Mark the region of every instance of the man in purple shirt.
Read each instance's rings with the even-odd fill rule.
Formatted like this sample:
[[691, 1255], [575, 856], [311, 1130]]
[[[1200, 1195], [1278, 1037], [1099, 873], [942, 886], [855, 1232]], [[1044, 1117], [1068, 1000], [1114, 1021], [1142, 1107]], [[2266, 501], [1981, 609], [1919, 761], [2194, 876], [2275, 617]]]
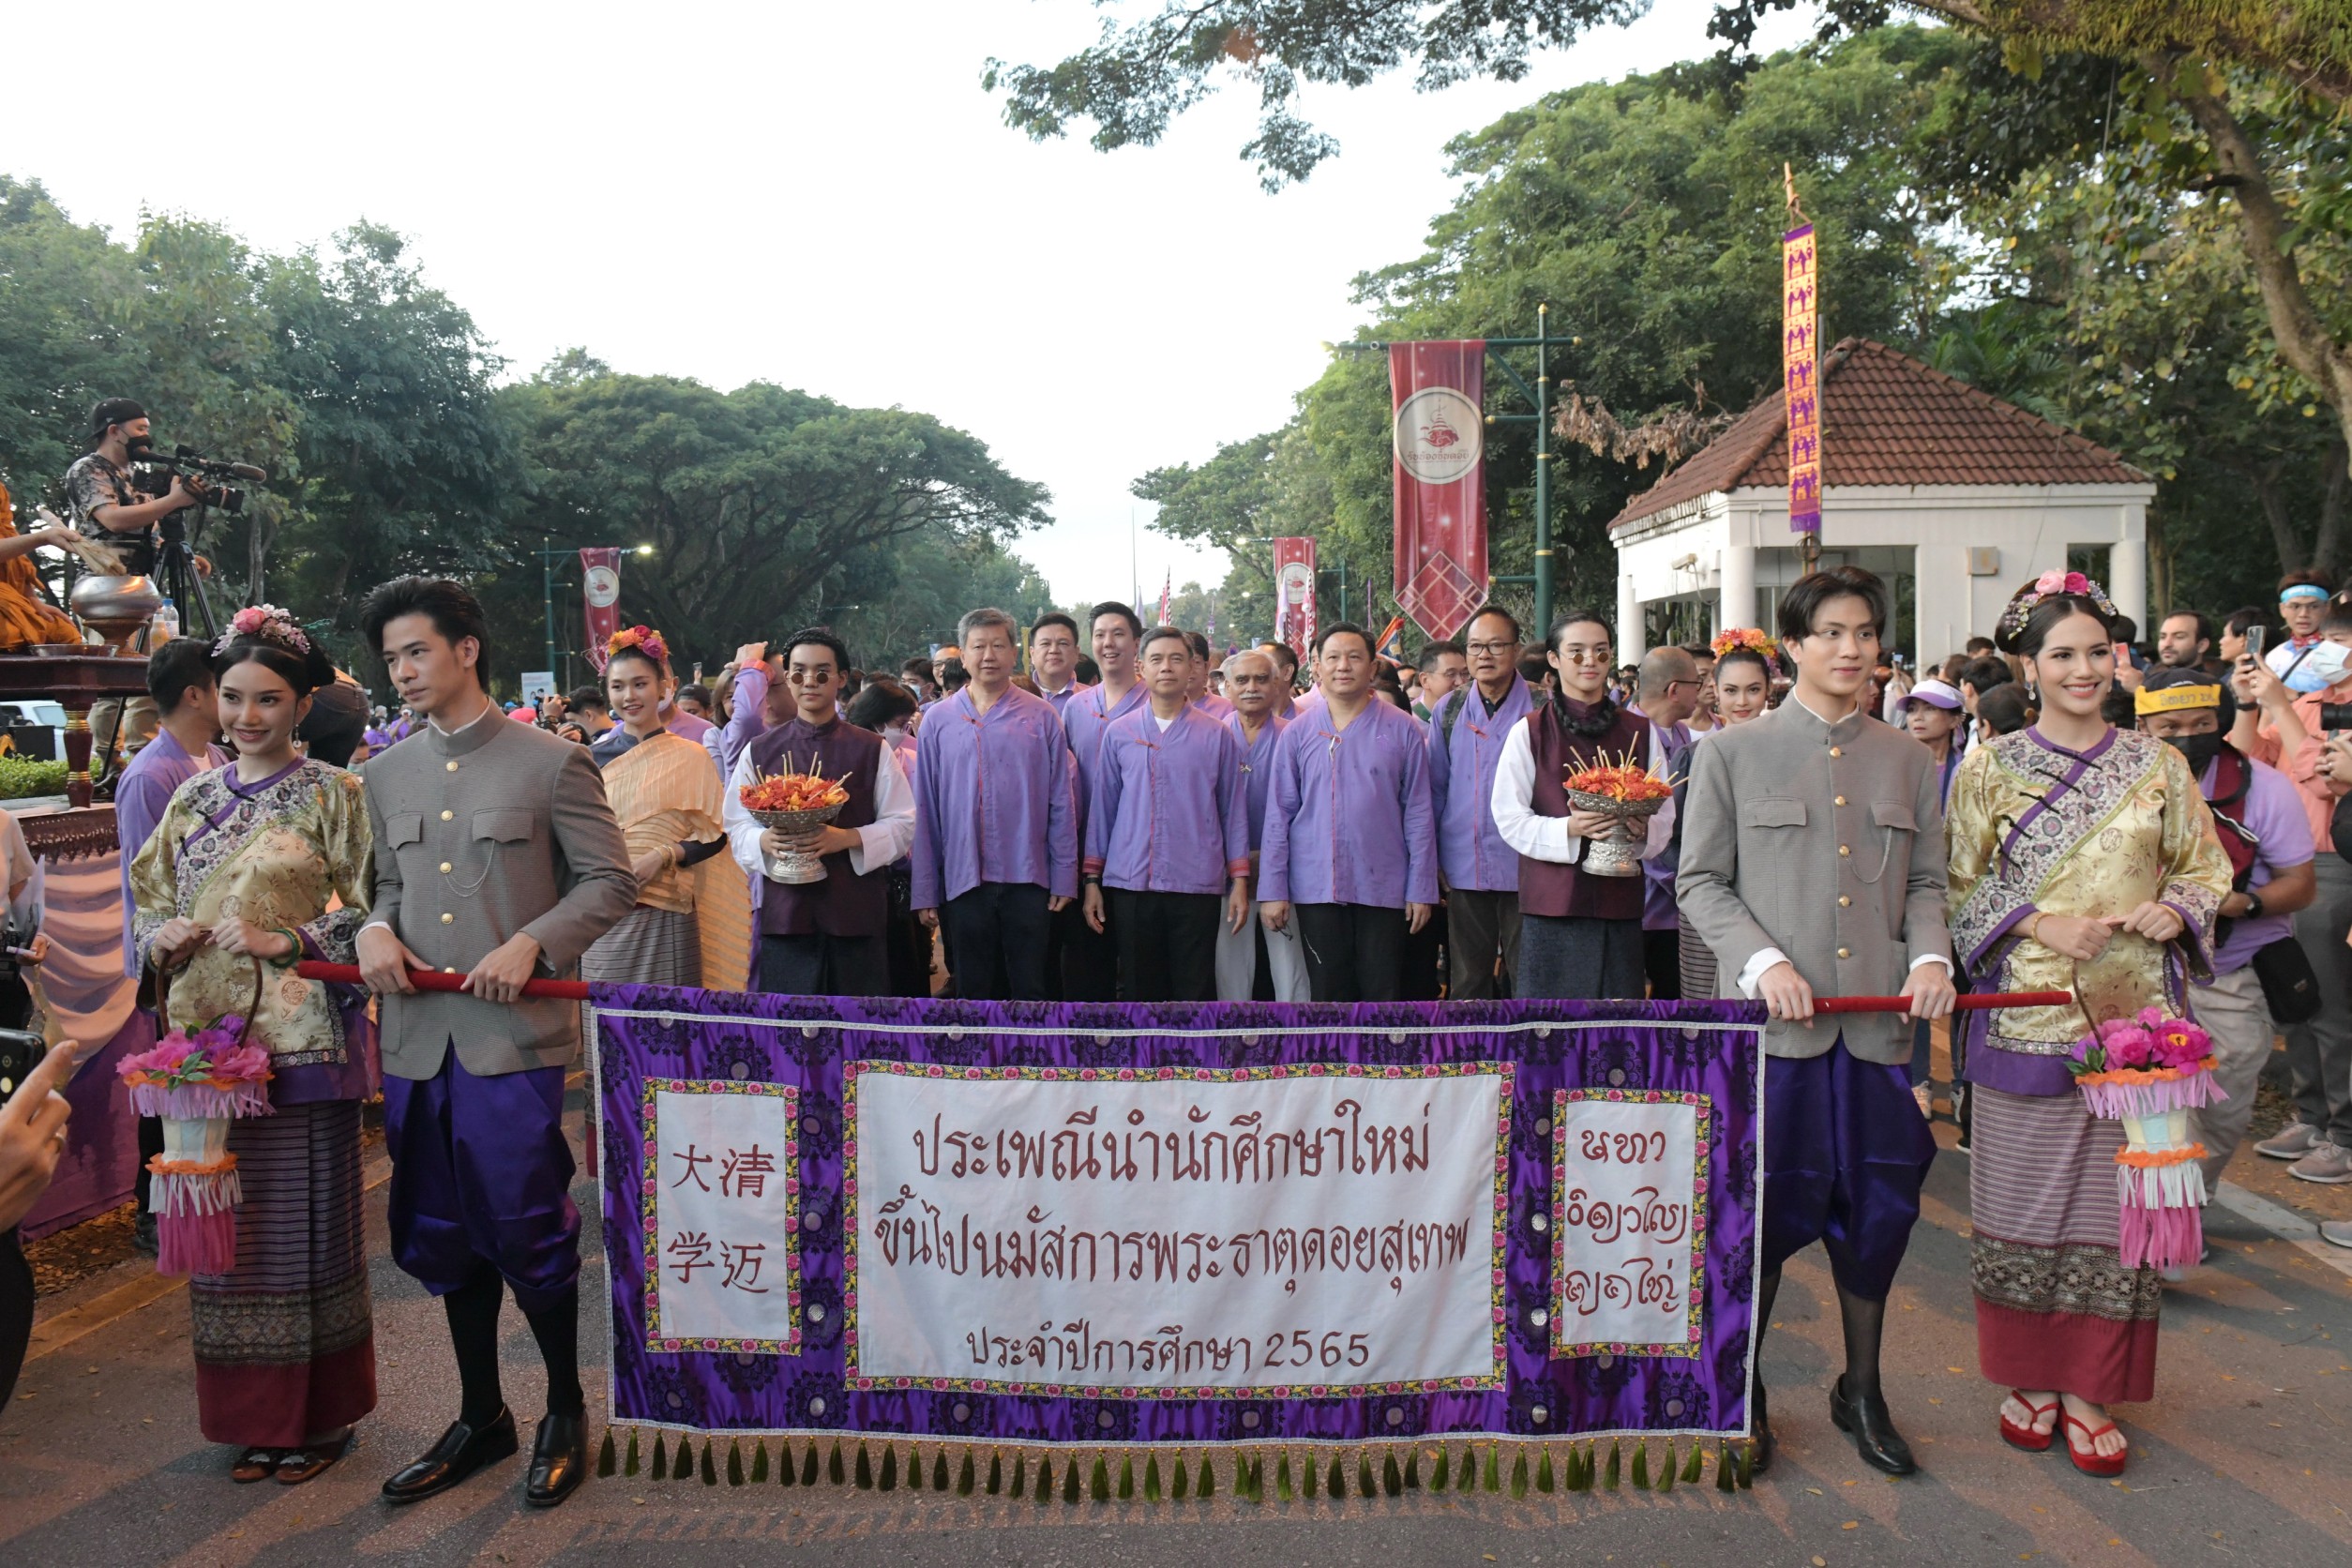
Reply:
[[1537, 698], [1517, 671], [1522, 629], [1508, 611], [1490, 605], [1470, 621], [1466, 637], [1469, 679], [1440, 698], [1430, 721], [1431, 783], [1440, 867], [1446, 889], [1450, 996], [1456, 1000], [1511, 997], [1519, 950], [1518, 853], [1501, 837], [1490, 809], [1496, 768], [1510, 731], [1529, 714]]
[[[1636, 701], [1629, 710], [1648, 719], [1664, 756], [1675, 756], [1689, 746], [1693, 736], [1688, 721], [1697, 708], [1701, 683], [1696, 662], [1687, 649], [1669, 645], [1649, 651], [1638, 667]], [[1651, 1000], [1681, 1001], [1680, 925], [1675, 895], [1675, 867], [1670, 856], [1660, 854], [1644, 860], [1643, 962]]]
[[1040, 616], [1030, 630], [1030, 671], [1039, 695], [1052, 704], [1058, 715], [1063, 713], [1070, 701], [1088, 687], [1077, 679], [1078, 634], [1076, 620], [1062, 611], [1050, 611]]
[[1185, 633], [1165, 626], [1147, 632], [1140, 646], [1149, 704], [1110, 723], [1095, 767], [1088, 815], [1084, 912], [1089, 927], [1101, 933], [1108, 923], [1118, 942], [1123, 994], [1131, 1002], [1214, 1001], [1220, 912], [1226, 929], [1238, 932], [1248, 915], [1248, 818], [1238, 743], [1220, 722], [1190, 704], [1192, 650]]
[[2212, 1035], [2218, 1084], [2228, 1096], [2219, 1104], [2191, 1111], [2194, 1138], [2208, 1150], [2203, 1164], [2209, 1200], [2247, 1128], [2262, 1067], [2269, 1058], [2276, 1031], [2253, 959], [2270, 943], [2293, 940], [2293, 914], [2315, 901], [2314, 839], [2298, 789], [2283, 773], [2239, 752], [2224, 739], [2237, 715], [2230, 689], [2200, 668], [2161, 667], [2149, 671], [2134, 701], [2139, 729], [2178, 747], [2196, 773], [2235, 873], [2232, 891], [2221, 905], [2209, 979], [2193, 977], [2194, 1019]]
[[[736, 651], [731, 714], [725, 724], [715, 726], [701, 737], [724, 778], [731, 778], [745, 747], [772, 727], [791, 720], [798, 711], [795, 698], [781, 689], [782, 657], [770, 656], [767, 641], [746, 643]], [[776, 695], [779, 711], [770, 711], [770, 693]]]
[[1296, 929], [1266, 931], [1254, 897], [1275, 749], [1287, 724], [1273, 709], [1281, 678], [1271, 656], [1259, 647], [1233, 654], [1225, 664], [1226, 686], [1234, 710], [1223, 722], [1238, 745], [1248, 833], [1253, 904], [1242, 928], [1219, 930], [1215, 963], [1218, 1000], [1247, 1001], [1255, 996], [1259, 950], [1263, 943], [1274, 1001], [1301, 1002], [1311, 999]]
[[965, 687], [932, 709], [924, 722], [915, 765], [916, 833], [912, 856], [912, 900], [918, 918], [945, 932], [960, 998], [1044, 1000], [1048, 918], [1076, 898], [1078, 852], [1076, 771], [1068, 743], [1048, 701], [1015, 687], [1017, 626], [1009, 613], [991, 608], [969, 611], [958, 626], [958, 644], [971, 677]]
[[1232, 712], [1232, 704], [1226, 698], [1212, 691], [1210, 682], [1212, 653], [1207, 636], [1199, 631], [1184, 633], [1191, 655], [1191, 667], [1186, 696], [1192, 706], [1216, 719], [1223, 719]]
[[[230, 761], [229, 753], [216, 744], [218, 686], [208, 645], [199, 639], [182, 638], [164, 642], [148, 659], [145, 683], [162, 718], [155, 737], [133, 756], [117, 782], [114, 805], [121, 865], [125, 975], [136, 979], [142, 972], [132, 933], [134, 911], [129, 881], [131, 864], [153, 834], [174, 792], [189, 778]], [[148, 1159], [164, 1152], [159, 1118], [138, 1118], [139, 1166], [136, 1174], [136, 1240], [143, 1251], [154, 1252], [156, 1221], [150, 1210]]]
[[1352, 623], [1339, 622], [1321, 632], [1316, 650], [1321, 701], [1300, 712], [1277, 743], [1260, 853], [1261, 920], [1270, 931], [1282, 931], [1297, 917], [1314, 1001], [1396, 1001], [1405, 962], [1405, 938], [1426, 925], [1438, 897], [1438, 863], [1426, 740], [1420, 721], [1373, 693], [1374, 655], [1368, 633]]
[[[1089, 619], [1090, 646], [1102, 678], [1098, 685], [1080, 690], [1061, 711], [1069, 748], [1076, 761], [1078, 836], [1081, 846], [1085, 840], [1085, 822], [1102, 743], [1110, 724], [1145, 705], [1148, 697], [1138, 678], [1137, 659], [1143, 628], [1139, 617], [1125, 604], [1106, 601], [1093, 607]], [[1060, 996], [1066, 1001], [1106, 1002], [1118, 996], [1118, 950], [1114, 932], [1098, 931], [1088, 924], [1075, 903], [1055, 924], [1053, 951], [1059, 957]]]

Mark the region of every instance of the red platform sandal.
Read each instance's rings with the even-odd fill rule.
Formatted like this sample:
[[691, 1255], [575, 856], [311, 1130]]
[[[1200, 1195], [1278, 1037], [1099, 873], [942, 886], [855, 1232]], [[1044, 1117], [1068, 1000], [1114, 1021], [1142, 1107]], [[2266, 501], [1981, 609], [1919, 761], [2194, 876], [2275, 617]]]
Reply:
[[2078, 1470], [2086, 1474], [2103, 1479], [2120, 1475], [2126, 1468], [2129, 1456], [2128, 1447], [2112, 1455], [2101, 1455], [2094, 1451], [2076, 1448], [2070, 1433], [2076, 1428], [2082, 1430], [2088, 1440], [2094, 1444], [2098, 1437], [2117, 1429], [2112, 1420], [2095, 1430], [2071, 1414], [2062, 1412], [2062, 1422], [2069, 1432], [2066, 1446], [2070, 1460]]
[[2044, 1413], [2061, 1409], [2062, 1401], [2055, 1396], [2048, 1404], [2036, 1406], [2018, 1390], [2011, 1389], [2010, 1397], [2028, 1410], [2034, 1425], [2023, 1426], [2014, 1424], [2004, 1414], [1999, 1417], [2000, 1436], [2013, 1448], [2030, 1453], [2046, 1452], [2053, 1444], [2055, 1430], [2043, 1430], [2038, 1427], [2039, 1419]]

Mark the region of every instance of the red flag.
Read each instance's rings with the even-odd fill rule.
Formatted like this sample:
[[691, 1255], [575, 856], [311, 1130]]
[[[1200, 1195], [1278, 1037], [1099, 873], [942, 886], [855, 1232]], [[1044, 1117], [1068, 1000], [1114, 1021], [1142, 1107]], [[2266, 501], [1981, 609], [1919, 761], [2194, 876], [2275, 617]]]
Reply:
[[617, 547], [592, 547], [580, 550], [583, 572], [584, 653], [594, 668], [601, 673], [607, 662], [607, 642], [621, 626], [619, 613], [620, 580], [617, 565], [621, 551]]
[[1393, 589], [1397, 603], [1436, 641], [1453, 637], [1485, 601], [1488, 568], [1483, 472], [1483, 339], [1396, 343], [1391, 346], [1395, 509]]
[[1314, 642], [1316, 628], [1315, 580], [1317, 543], [1312, 537], [1288, 536], [1274, 539], [1276, 606], [1274, 638], [1289, 644], [1304, 664]]
[[1160, 596], [1156, 625], [1170, 625], [1169, 618], [1172, 580], [1172, 567], [1164, 578], [1163, 593]]

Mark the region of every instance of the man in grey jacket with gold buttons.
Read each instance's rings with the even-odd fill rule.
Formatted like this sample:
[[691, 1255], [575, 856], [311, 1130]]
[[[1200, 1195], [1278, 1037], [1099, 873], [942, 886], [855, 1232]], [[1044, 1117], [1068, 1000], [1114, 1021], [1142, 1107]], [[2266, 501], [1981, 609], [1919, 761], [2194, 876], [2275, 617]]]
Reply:
[[[387, 1500], [411, 1502], [445, 1490], [519, 1446], [499, 1383], [497, 1325], [505, 1289], [511, 1288], [548, 1364], [548, 1411], [538, 1427], [524, 1499], [536, 1507], [559, 1503], [586, 1475], [586, 1424], [578, 1367], [579, 1213], [567, 1195], [575, 1163], [561, 1125], [565, 1073], [580, 1050], [578, 1003], [520, 998], [528, 980], [569, 974], [587, 946], [630, 911], [637, 890], [626, 845], [586, 750], [505, 716], [487, 695], [487, 629], [478, 602], [457, 582], [408, 577], [375, 590], [361, 619], [404, 703], [429, 721], [406, 740], [369, 759], [364, 781], [375, 848], [377, 901], [356, 942], [363, 976], [381, 1001], [386, 1143], [394, 1164], [388, 1215], [397, 1261], [445, 1302], [460, 1374], [461, 1412], [439, 1442], [384, 1484]], [[465, 974], [464, 993], [417, 991], [410, 969]]]
[[[1880, 1393], [1879, 1349], [1886, 1300], [1920, 1212], [1920, 1188], [1936, 1147], [1907, 1084], [1913, 1019], [1947, 1016], [1954, 999], [1945, 907], [1947, 869], [1938, 774], [1925, 746], [1862, 710], [1890, 610], [1885, 585], [1873, 574], [1849, 567], [1802, 577], [1781, 601], [1779, 632], [1797, 676], [1788, 700], [1755, 721], [1710, 734], [1694, 749], [1676, 893], [1684, 926], [1715, 953], [1725, 991], [1768, 1003], [1760, 1288], [1755, 1308], [1759, 1349], [1786, 1259], [1817, 1240], [1828, 1250], [1845, 1332], [1847, 1366], [1832, 1391], [1831, 1417], [1871, 1466], [1899, 1475], [1917, 1469]], [[1815, 997], [1897, 994], [1910, 998], [1910, 1013], [1843, 1015], [1842, 1027], [1815, 1023]], [[1772, 1454], [1761, 1379], [1751, 1415], [1759, 1470]]]

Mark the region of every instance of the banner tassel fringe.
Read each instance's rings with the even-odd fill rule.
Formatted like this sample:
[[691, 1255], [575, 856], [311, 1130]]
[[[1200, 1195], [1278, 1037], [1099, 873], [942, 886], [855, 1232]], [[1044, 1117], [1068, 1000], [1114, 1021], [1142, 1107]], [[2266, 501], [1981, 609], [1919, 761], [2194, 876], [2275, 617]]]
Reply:
[[599, 1448], [596, 1473], [600, 1478], [609, 1478], [615, 1474], [617, 1467], [616, 1444], [612, 1429], [608, 1425], [605, 1429]]
[[941, 1447], [935, 1454], [931, 1474], [931, 1489], [942, 1493], [946, 1492], [950, 1485], [950, 1476], [945, 1447]]
[[1740, 1490], [1752, 1490], [1756, 1445], [1752, 1440], [1741, 1445], [1738, 1457], [1737, 1471], [1737, 1485]]
[[1549, 1494], [1555, 1492], [1557, 1481], [1551, 1451], [1546, 1444], [1541, 1451], [1541, 1455], [1535, 1476], [1535, 1487], [1539, 1493]]
[[987, 1495], [1002, 1495], [1003, 1476], [1001, 1453], [992, 1450], [985, 1485]]
[[1093, 1501], [1107, 1502], [1110, 1500], [1110, 1481], [1106, 1455], [1097, 1451], [1091, 1479], [1090, 1495]]
[[1358, 1497], [1371, 1498], [1377, 1495], [1376, 1485], [1366, 1451], [1359, 1450], [1356, 1482]]
[[1422, 1488], [1419, 1469], [1422, 1454], [1420, 1445], [1416, 1443], [1408, 1448], [1403, 1478], [1406, 1490], [1417, 1491]]
[[1666, 1443], [1662, 1465], [1658, 1477], [1656, 1490], [1661, 1493], [1670, 1492], [1674, 1486], [1678, 1463], [1673, 1440], [1670, 1437]]
[[1732, 1453], [1728, 1443], [1718, 1441], [1716, 1456], [1716, 1489], [1723, 1492], [1735, 1492], [1737, 1487]]
[[1036, 1482], [1032, 1495], [1034, 1501], [1041, 1506], [1051, 1501], [1053, 1479], [1049, 1457], [1041, 1454]]
[[1081, 1500], [1080, 1464], [1078, 1456], [1072, 1455], [1064, 1465], [1063, 1473], [1063, 1502], [1073, 1506]]
[[755, 1444], [755, 1453], [749, 1478], [752, 1484], [759, 1485], [768, 1482], [770, 1471], [770, 1460], [763, 1438]]
[[728, 1485], [740, 1486], [745, 1484], [745, 1473], [738, 1440], [731, 1440], [726, 1471]]
[[652, 1457], [651, 1478], [657, 1482], [667, 1479], [666, 1471], [665, 1433], [657, 1432]]
[[1215, 1477], [1213, 1453], [1204, 1449], [1199, 1463], [1199, 1483], [1196, 1493], [1197, 1498], [1205, 1500], [1213, 1497], [1215, 1491]]
[[701, 1457], [701, 1479], [705, 1486], [716, 1486], [718, 1483], [717, 1471], [715, 1462], [713, 1441], [706, 1437]]
[[920, 1451], [920, 1444], [912, 1444], [907, 1468], [906, 1485], [910, 1490], [919, 1491], [924, 1489], [926, 1472]]
[[1630, 1472], [1630, 1484], [1634, 1490], [1650, 1490], [1651, 1485], [1646, 1439], [1636, 1440]]
[[1529, 1483], [1529, 1470], [1525, 1447], [1521, 1446], [1516, 1449], [1510, 1479], [1510, 1495], [1515, 1500], [1523, 1499], [1527, 1493]]
[[1187, 1500], [1189, 1489], [1189, 1479], [1185, 1461], [1181, 1449], [1175, 1457], [1169, 1493], [1172, 1500], [1183, 1501]]
[[827, 1468], [828, 1478], [833, 1485], [846, 1485], [846, 1473], [840, 1442], [837, 1440], [832, 1446]]
[[854, 1485], [859, 1489], [869, 1490], [873, 1488], [874, 1481], [869, 1453], [867, 1445], [862, 1440], [857, 1447], [854, 1470]]
[[1163, 1500], [1162, 1482], [1156, 1452], [1148, 1456], [1143, 1484], [1145, 1501], [1155, 1504]]
[[819, 1455], [816, 1444], [812, 1442], [808, 1445], [799, 1478], [802, 1486], [815, 1486], [819, 1478]]
[[1696, 1439], [1692, 1444], [1689, 1455], [1680, 1478], [1681, 1484], [1696, 1485], [1704, 1478], [1704, 1457], [1703, 1445]]
[[898, 1476], [898, 1468], [895, 1443], [886, 1444], [879, 1476], [879, 1489], [887, 1492], [897, 1490]]
[[1116, 1496], [1122, 1500], [1131, 1500], [1135, 1494], [1135, 1480], [1131, 1450], [1123, 1450], [1122, 1462]]
[[1461, 1461], [1457, 1489], [1465, 1493], [1474, 1491], [1477, 1485], [1478, 1472], [1477, 1455], [1474, 1445], [1466, 1445]]
[[1014, 1500], [1025, 1498], [1027, 1480], [1026, 1452], [1017, 1452], [1009, 1487], [1009, 1495]]
[[976, 1474], [972, 1451], [967, 1446], [963, 1452], [957, 1478], [956, 1488], [957, 1495], [966, 1497], [972, 1496], [976, 1488]]
[[633, 1427], [629, 1436], [623, 1472], [626, 1477], [637, 1477], [641, 1471], [641, 1458], [639, 1443], [640, 1433]]
[[1401, 1470], [1395, 1452], [1392, 1448], [1385, 1454], [1382, 1473], [1382, 1486], [1386, 1495], [1393, 1498], [1401, 1495], [1403, 1488]]
[[1438, 1450], [1431, 1483], [1432, 1491], [1442, 1492], [1449, 1490], [1451, 1464], [1450, 1450], [1441, 1444]]
[[1280, 1452], [1277, 1464], [1276, 1482], [1277, 1500], [1286, 1503], [1295, 1500], [1296, 1495], [1292, 1470], [1291, 1457], [1286, 1445]]
[[1490, 1441], [1486, 1448], [1482, 1476], [1482, 1487], [1485, 1492], [1496, 1493], [1501, 1491], [1501, 1479], [1499, 1458], [1499, 1444]]
[[1619, 1489], [1621, 1478], [1621, 1450], [1617, 1440], [1612, 1439], [1603, 1469], [1602, 1484], [1605, 1489], [1614, 1491]]

